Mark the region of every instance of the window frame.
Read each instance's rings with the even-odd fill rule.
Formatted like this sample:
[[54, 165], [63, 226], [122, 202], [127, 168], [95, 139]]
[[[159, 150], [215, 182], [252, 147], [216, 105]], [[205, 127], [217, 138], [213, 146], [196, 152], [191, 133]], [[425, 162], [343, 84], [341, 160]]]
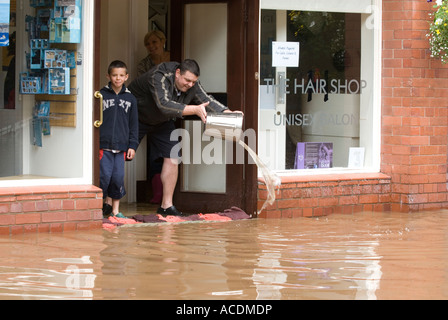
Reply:
[[[82, 171], [80, 177], [68, 178], [46, 178], [0, 180], [0, 188], [5, 187], [25, 187], [44, 186], [67, 185], [89, 185], [93, 183], [93, 166], [92, 162], [93, 152], [92, 146], [93, 136], [93, 122], [92, 118], [93, 106], [93, 79], [91, 75], [87, 70], [93, 70], [94, 61], [93, 57], [94, 53], [94, 0], [83, 1], [82, 11], [82, 48], [81, 53], [82, 73], [78, 80], [78, 84], [82, 82], [82, 93], [79, 97], [77, 108], [83, 107], [82, 117], [80, 121], [82, 128]], [[21, 45], [17, 42], [17, 61], [25, 61], [24, 52], [20, 50]], [[24, 149], [22, 157], [22, 166], [26, 167], [29, 161], [28, 152]], [[17, 15], [18, 22], [24, 25], [25, 14], [23, 10], [18, 10]], [[30, 97], [25, 97], [22, 95], [18, 97], [21, 103], [29, 105]], [[29, 139], [29, 132], [23, 132], [23, 139]], [[27, 38], [25, 33], [22, 38]], [[20, 70], [19, 66], [16, 70]]]
[[[360, 145], [365, 146], [365, 165], [361, 168], [338, 167], [325, 169], [295, 169], [273, 170], [280, 176], [295, 176], [333, 174], [364, 173], [380, 173], [381, 151], [381, 113], [382, 87], [381, 83], [382, 65], [382, 0], [348, 0], [341, 5], [340, 1], [331, 0], [307, 1], [275, 0], [260, 0], [259, 14], [260, 22], [261, 18], [261, 11], [265, 9], [278, 10], [290, 10], [332, 12], [361, 13], [361, 81], [366, 73], [372, 83], [372, 89], [370, 93], [361, 97], [360, 110]], [[261, 22], [259, 26], [259, 63], [261, 60]], [[260, 97], [257, 105], [260, 111]], [[369, 48], [366, 42], [373, 44]], [[260, 120], [258, 129], [260, 133]], [[260, 75], [260, 63], [258, 65]], [[261, 84], [259, 79], [258, 88]]]

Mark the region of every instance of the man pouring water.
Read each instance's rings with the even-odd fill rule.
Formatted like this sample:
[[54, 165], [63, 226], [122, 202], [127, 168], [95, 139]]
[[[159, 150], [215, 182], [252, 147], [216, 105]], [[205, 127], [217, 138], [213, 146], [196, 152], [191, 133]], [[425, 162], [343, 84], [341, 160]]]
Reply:
[[163, 161], [161, 176], [163, 187], [163, 196], [161, 205], [156, 212], [163, 215], [182, 215], [173, 204], [173, 197], [178, 175], [178, 167], [179, 159], [172, 159], [171, 150], [178, 142], [170, 140], [171, 134], [175, 129], [175, 119], [196, 114], [205, 124], [207, 116], [207, 111], [214, 113], [242, 113], [238, 111], [232, 111], [209, 95], [206, 92], [199, 82], [200, 68], [196, 61], [187, 58], [182, 63], [174, 62], [167, 62], [159, 64], [132, 82], [128, 88], [137, 99], [139, 116], [139, 142], [147, 135], [151, 150], [151, 160]]

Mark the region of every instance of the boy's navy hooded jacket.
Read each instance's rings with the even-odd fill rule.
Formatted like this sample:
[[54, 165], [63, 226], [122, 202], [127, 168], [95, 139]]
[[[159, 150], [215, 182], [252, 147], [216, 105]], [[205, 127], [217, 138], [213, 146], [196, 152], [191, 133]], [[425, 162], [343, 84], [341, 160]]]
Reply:
[[106, 149], [124, 151], [126, 152], [130, 148], [137, 150], [139, 144], [138, 137], [138, 117], [137, 100], [123, 84], [123, 86], [119, 94], [116, 94], [109, 84], [100, 90], [100, 91], [103, 96], [103, 123], [100, 129], [100, 149]]

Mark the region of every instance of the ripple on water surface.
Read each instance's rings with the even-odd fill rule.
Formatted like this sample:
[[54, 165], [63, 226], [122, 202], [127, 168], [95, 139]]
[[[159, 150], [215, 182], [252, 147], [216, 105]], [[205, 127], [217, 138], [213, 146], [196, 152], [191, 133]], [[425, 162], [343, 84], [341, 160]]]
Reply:
[[152, 225], [120, 228], [117, 232], [98, 231], [43, 235], [28, 235], [0, 239], [0, 299], [261, 299], [448, 299], [447, 263], [448, 255], [448, 211], [414, 214], [380, 213], [362, 213], [354, 215], [333, 215], [328, 217], [275, 220], [256, 219], [241, 221]]

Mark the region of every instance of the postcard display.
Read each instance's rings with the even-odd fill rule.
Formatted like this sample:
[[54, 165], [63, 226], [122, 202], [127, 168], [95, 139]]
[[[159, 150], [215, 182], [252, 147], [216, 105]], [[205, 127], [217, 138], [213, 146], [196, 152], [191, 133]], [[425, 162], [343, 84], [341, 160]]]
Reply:
[[[36, 16], [26, 16], [26, 29], [29, 35], [30, 51], [27, 55], [27, 72], [20, 73], [20, 93], [37, 95], [32, 126], [32, 135], [31, 140], [34, 146], [42, 146], [42, 137], [37, 135], [49, 135], [51, 131], [49, 118], [52, 114], [52, 125], [71, 126], [77, 121], [56, 122], [58, 117], [53, 117], [54, 111], [49, 109], [66, 109], [60, 113], [76, 115], [76, 88], [71, 87], [71, 76], [76, 76], [76, 45], [71, 46], [66, 44], [77, 44], [81, 42], [81, 0], [30, 0], [30, 6], [36, 9]], [[60, 96], [67, 96], [63, 100]]]

